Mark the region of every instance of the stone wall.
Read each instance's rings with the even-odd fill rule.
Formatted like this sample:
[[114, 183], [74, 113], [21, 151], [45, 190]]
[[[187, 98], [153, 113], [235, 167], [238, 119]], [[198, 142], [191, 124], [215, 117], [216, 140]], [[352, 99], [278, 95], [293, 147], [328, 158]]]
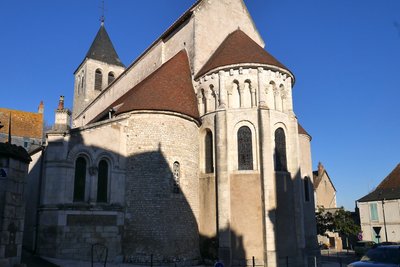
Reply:
[[[0, 181], [0, 266], [8, 267], [20, 263], [21, 259], [24, 222], [24, 213], [25, 205], [23, 195], [25, 180], [28, 169], [28, 163], [8, 156], [0, 155], [0, 166], [1, 170]], [[23, 150], [21, 146], [19, 148]]]
[[198, 194], [199, 187], [198, 180], [198, 127], [196, 122], [189, 118], [172, 113], [149, 112], [149, 114], [143, 113], [135, 113], [131, 115], [126, 131], [127, 137], [127, 168], [125, 193], [126, 197], [126, 213], [123, 243], [124, 253], [127, 262], [147, 262], [152, 254], [156, 261], [168, 262], [188, 260], [198, 260], [200, 256], [199, 245], [198, 217], [199, 213]]

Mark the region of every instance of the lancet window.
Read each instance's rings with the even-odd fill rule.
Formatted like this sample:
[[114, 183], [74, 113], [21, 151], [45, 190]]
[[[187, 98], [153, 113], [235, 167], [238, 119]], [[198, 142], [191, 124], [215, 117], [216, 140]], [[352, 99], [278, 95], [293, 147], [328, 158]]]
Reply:
[[173, 165], [173, 193], [178, 194], [180, 193], [180, 178], [181, 174], [180, 167], [180, 163], [176, 161]]
[[212, 133], [211, 131], [207, 129], [205, 137], [205, 173], [212, 173], [214, 172], [213, 157], [213, 138]]
[[304, 191], [305, 201], [308, 202], [310, 201], [310, 189], [309, 191], [310, 185], [310, 178], [307, 176], [305, 176], [303, 181], [304, 185]]
[[238, 157], [238, 169], [241, 170], [253, 170], [253, 160], [252, 139], [252, 134], [250, 128], [246, 126], [241, 126], [243, 127], [240, 127], [237, 133], [237, 137]]
[[282, 128], [278, 128], [275, 132], [275, 171], [287, 171], [287, 165], [286, 146], [286, 139], [284, 130]]
[[97, 202], [107, 202], [108, 188], [108, 187], [109, 165], [107, 161], [103, 159], [99, 162], [98, 168], [98, 172], [97, 189]]
[[76, 202], [81, 202], [85, 200], [85, 193], [86, 175], [87, 163], [85, 158], [83, 157], [78, 157], [75, 163], [75, 169], [74, 184], [74, 188], [73, 201]]
[[102, 71], [100, 69], [96, 69], [95, 74], [95, 84], [94, 86], [95, 90], [101, 91], [102, 89], [102, 77], [103, 79]]
[[113, 72], [109, 72], [108, 75], [108, 84], [112, 83], [115, 79], [115, 74]]

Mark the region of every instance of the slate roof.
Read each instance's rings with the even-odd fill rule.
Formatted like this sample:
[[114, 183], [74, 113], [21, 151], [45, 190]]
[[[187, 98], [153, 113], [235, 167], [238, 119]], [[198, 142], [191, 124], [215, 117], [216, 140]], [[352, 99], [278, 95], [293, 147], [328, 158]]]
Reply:
[[191, 77], [190, 67], [186, 50], [181, 51], [137, 85], [131, 89], [124, 95], [117, 100], [96, 117], [92, 122], [96, 122], [105, 116], [111, 108], [114, 108], [116, 115], [136, 110], [146, 110], [169, 111], [175, 112], [187, 115], [199, 121], [199, 116], [197, 104], [197, 99], [194, 90]]
[[384, 200], [399, 199], [400, 199], [400, 164], [398, 164], [386, 178], [377, 186], [375, 190], [368, 194], [358, 200], [358, 202], [364, 202]]
[[197, 79], [208, 72], [216, 68], [235, 64], [252, 63], [257, 63], [275, 66], [286, 70], [291, 73], [289, 69], [287, 68], [242, 31], [239, 29], [230, 34], [221, 44], [202, 68], [195, 77]]
[[96, 36], [88, 52], [87, 53], [85, 58], [88, 58], [98, 60], [110, 64], [125, 67], [119, 58], [116, 51], [106, 30], [104, 24], [102, 24], [96, 35]]
[[9, 118], [11, 113], [11, 135], [14, 136], [41, 139], [43, 134], [43, 113], [37, 113], [14, 110], [4, 108], [0, 108], [0, 119], [1, 123], [4, 127], [0, 129], [0, 133], [8, 135], [9, 133]]

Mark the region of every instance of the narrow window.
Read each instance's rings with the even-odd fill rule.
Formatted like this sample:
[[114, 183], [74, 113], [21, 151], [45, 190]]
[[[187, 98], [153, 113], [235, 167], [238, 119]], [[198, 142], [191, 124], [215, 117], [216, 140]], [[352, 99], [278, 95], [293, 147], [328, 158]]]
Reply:
[[112, 83], [115, 79], [115, 76], [113, 72], [109, 72], [108, 75], [108, 84]]
[[173, 193], [178, 194], [180, 193], [180, 163], [178, 162], [174, 162], [173, 167], [173, 179], [174, 177], [173, 186]]
[[252, 134], [250, 128], [246, 126], [241, 126], [243, 127], [240, 127], [237, 133], [238, 155], [238, 169], [241, 170], [252, 170], [253, 168], [252, 142]]
[[275, 171], [287, 171], [287, 167], [286, 148], [286, 140], [284, 131], [282, 128], [278, 128], [275, 132]]
[[95, 72], [95, 90], [97, 90], [101, 91], [102, 87], [102, 73], [100, 69], [97, 69]]
[[205, 172], [208, 173], [212, 173], [214, 172], [213, 159], [213, 139], [212, 132], [209, 130], [207, 130], [207, 132], [205, 136]]
[[310, 201], [310, 192], [309, 190], [310, 178], [306, 176], [304, 179], [304, 189], [305, 201], [308, 202]]
[[106, 160], [102, 160], [99, 162], [98, 171], [97, 191], [97, 202], [107, 202], [108, 181], [108, 164]]
[[378, 214], [377, 207], [377, 203], [371, 203], [369, 204], [370, 210], [370, 215], [371, 221], [378, 221]]
[[74, 192], [73, 201], [75, 202], [79, 202], [84, 201], [85, 193], [86, 172], [86, 161], [83, 157], [79, 157], [76, 161], [75, 166], [74, 188]]

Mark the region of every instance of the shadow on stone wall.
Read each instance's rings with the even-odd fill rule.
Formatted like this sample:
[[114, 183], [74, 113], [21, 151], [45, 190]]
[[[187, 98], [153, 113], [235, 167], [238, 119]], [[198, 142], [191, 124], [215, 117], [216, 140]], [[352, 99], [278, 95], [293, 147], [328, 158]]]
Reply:
[[[63, 259], [90, 260], [92, 244], [105, 244], [109, 249], [109, 261], [122, 261], [130, 263], [175, 263], [182, 266], [198, 264], [204, 261], [213, 262], [218, 261], [218, 235], [208, 238], [200, 235], [197, 221], [192, 207], [198, 200], [198, 182], [197, 171], [194, 175], [195, 179], [185, 177], [187, 162], [168, 162], [160, 146], [158, 150], [146, 152], [124, 157], [98, 147], [84, 145], [84, 139], [79, 131], [72, 131], [69, 143], [64, 141], [51, 143], [47, 146], [43, 155], [45, 162], [50, 162], [54, 156], [59, 162], [59, 167], [50, 172], [41, 166], [41, 157], [37, 161], [27, 183], [37, 188], [27, 192], [26, 199], [35, 203], [39, 197], [42, 201], [38, 207], [32, 206], [26, 213], [28, 223], [25, 228], [27, 236], [24, 240], [29, 240], [24, 245], [31, 250], [35, 250], [38, 255]], [[125, 194], [124, 203], [97, 203], [93, 202], [77, 203], [65, 201], [43, 205], [44, 192], [49, 188], [54, 188], [57, 194], [73, 195], [73, 192], [64, 190], [62, 179], [73, 179], [73, 177], [64, 177], [66, 172], [73, 176], [75, 172], [71, 169], [80, 153], [69, 161], [66, 155], [78, 146], [87, 153], [95, 153], [99, 155], [99, 151], [112, 155], [119, 160], [118, 166], [124, 168], [125, 180], [123, 187], [118, 191], [111, 191], [111, 194]], [[236, 259], [243, 259], [242, 263], [236, 260], [238, 266], [245, 266], [246, 255], [241, 237], [231, 232]], [[104, 218], [109, 213], [116, 212], [122, 216], [122, 224], [118, 225], [119, 218]], [[50, 178], [59, 178], [59, 185], [49, 185]], [[98, 172], [92, 170], [86, 179], [93, 179]], [[66, 216], [66, 223], [59, 223], [63, 219], [59, 216]], [[61, 152], [63, 148], [68, 150], [65, 155]], [[230, 263], [232, 255], [225, 262]], [[220, 230], [223, 234], [230, 230]], [[110, 183], [114, 182], [111, 175]]]
[[[315, 220], [303, 221], [305, 216], [314, 216], [314, 198], [311, 194], [309, 203], [304, 203], [304, 186], [300, 171], [296, 172], [293, 180], [291, 172], [275, 172], [275, 179], [277, 199], [277, 205], [276, 209], [270, 210], [268, 215], [274, 223], [274, 229], [276, 234], [275, 243], [277, 254], [277, 258], [278, 266], [302, 266], [307, 260], [310, 261], [316, 254], [317, 245], [315, 232], [316, 230]], [[305, 241], [300, 240], [304, 230]], [[311, 215], [307, 213], [311, 206]], [[312, 190], [312, 185], [308, 185], [310, 186]]]

